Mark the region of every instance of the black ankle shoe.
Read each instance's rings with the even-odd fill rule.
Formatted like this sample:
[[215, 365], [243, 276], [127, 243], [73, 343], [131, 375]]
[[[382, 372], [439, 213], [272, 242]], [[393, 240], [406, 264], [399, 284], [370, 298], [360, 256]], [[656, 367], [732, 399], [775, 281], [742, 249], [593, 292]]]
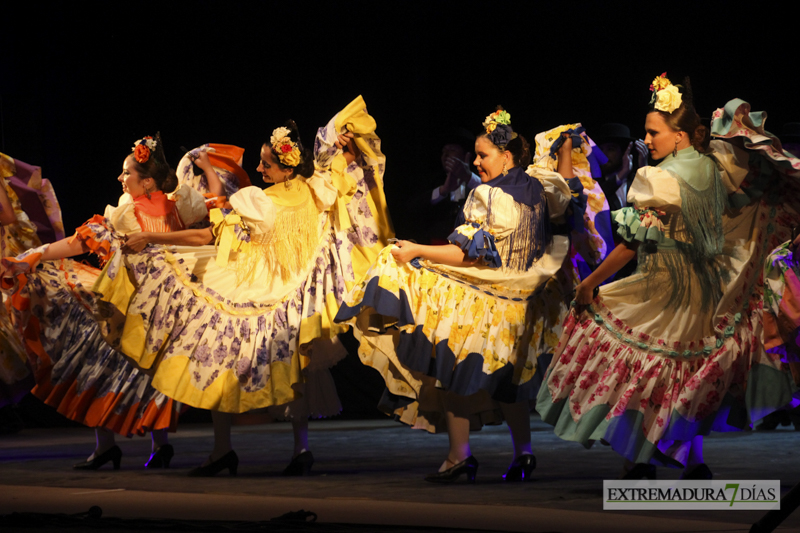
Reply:
[[478, 466], [478, 461], [472, 456], [469, 457], [463, 461], [444, 471], [430, 474], [425, 477], [425, 481], [436, 483], [451, 483], [457, 480], [462, 474], [466, 474], [468, 483], [474, 483]]
[[146, 469], [155, 468], [169, 468], [170, 461], [174, 455], [174, 448], [169, 444], [165, 444], [152, 452], [149, 459], [144, 465]]
[[208, 465], [196, 467], [189, 471], [188, 476], [193, 477], [212, 477], [221, 471], [227, 468], [231, 476], [237, 476], [238, 463], [239, 461], [236, 452], [232, 450], [224, 456]]
[[527, 481], [531, 480], [532, 471], [536, 468], [536, 459], [534, 455], [530, 454], [525, 454], [515, 458], [503, 476], [503, 479], [508, 482], [514, 482]]
[[103, 452], [103, 453], [95, 456], [92, 460], [88, 460], [74, 465], [73, 469], [86, 470], [96, 470], [105, 464], [110, 461], [113, 463], [113, 469], [119, 471], [122, 454], [121, 449], [116, 445]]
[[282, 473], [283, 476], [309, 476], [312, 467], [314, 463], [314, 458], [311, 451], [306, 450], [293, 458], [288, 466], [284, 470]]
[[685, 472], [681, 479], [686, 480], [710, 480], [713, 478], [713, 474], [709, 468], [705, 463], [701, 463], [693, 468], [691, 471]]
[[636, 463], [635, 466], [621, 477], [622, 480], [636, 480], [643, 479], [656, 480], [656, 466], [648, 463]]

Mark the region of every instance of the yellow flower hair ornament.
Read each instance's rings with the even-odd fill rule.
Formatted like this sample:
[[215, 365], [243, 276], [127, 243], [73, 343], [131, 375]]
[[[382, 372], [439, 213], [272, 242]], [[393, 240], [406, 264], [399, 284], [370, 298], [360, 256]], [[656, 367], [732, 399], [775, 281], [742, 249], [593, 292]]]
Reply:
[[676, 110], [682, 104], [682, 96], [678, 86], [672, 84], [670, 80], [666, 77], [666, 71], [654, 79], [650, 86], [652, 93], [650, 103], [656, 110], [665, 112], [670, 114]]
[[273, 151], [276, 155], [279, 161], [284, 165], [290, 167], [295, 167], [299, 165], [302, 159], [300, 149], [297, 143], [291, 140], [290, 136], [290, 129], [283, 127], [279, 127], [274, 130], [270, 138], [270, 143]]

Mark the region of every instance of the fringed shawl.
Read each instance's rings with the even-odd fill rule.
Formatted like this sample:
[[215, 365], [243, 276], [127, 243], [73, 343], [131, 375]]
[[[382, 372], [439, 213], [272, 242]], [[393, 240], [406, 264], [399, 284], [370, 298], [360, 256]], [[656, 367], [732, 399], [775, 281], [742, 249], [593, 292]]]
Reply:
[[142, 195], [134, 199], [134, 203], [135, 207], [134, 212], [137, 220], [143, 231], [159, 233], [165, 233], [186, 229], [179, 215], [175, 200], [170, 199], [161, 191], [150, 193], [150, 199], [146, 195]]
[[725, 237], [722, 216], [727, 204], [727, 195], [713, 160], [699, 153], [691, 147], [678, 152], [677, 157], [668, 156], [659, 166], [674, 176], [680, 187], [681, 205], [679, 214], [669, 222], [677, 253], [655, 253], [647, 246], [640, 247], [640, 270], [651, 273], [663, 267], [668, 273], [671, 285], [671, 295], [668, 306], [676, 308], [688, 301], [690, 284], [686, 276], [695, 276], [701, 289], [702, 309], [706, 311], [715, 306], [722, 296], [723, 288], [729, 277], [729, 272], [722, 264]]
[[[496, 246], [504, 268], [519, 271], [528, 270], [545, 252], [552, 239], [549, 220], [549, 215], [543, 187], [539, 180], [530, 178], [521, 168], [513, 168], [504, 176], [500, 176], [484, 184], [496, 189], [489, 195], [486, 218], [486, 224], [491, 232], [492, 228], [500, 226], [499, 220], [501, 216], [507, 217], [508, 213], [498, 213], [496, 209], [507, 209], [508, 203], [502, 201], [503, 207], [497, 205], [498, 194], [503, 193], [513, 198], [515, 212], [515, 224], [510, 233], [497, 235], [495, 240]], [[465, 205], [464, 213], [469, 213], [469, 205]], [[474, 200], [472, 193], [467, 203]]]
[[299, 179], [290, 180], [290, 189], [286, 189], [283, 184], [275, 185], [263, 192], [274, 203], [275, 211], [272, 229], [263, 233], [250, 233], [249, 250], [237, 254], [236, 266], [238, 283], [254, 281], [257, 272], [263, 267], [263, 273], [269, 276], [279, 276], [284, 283], [304, 269], [314, 256], [319, 240], [319, 213], [308, 185]]

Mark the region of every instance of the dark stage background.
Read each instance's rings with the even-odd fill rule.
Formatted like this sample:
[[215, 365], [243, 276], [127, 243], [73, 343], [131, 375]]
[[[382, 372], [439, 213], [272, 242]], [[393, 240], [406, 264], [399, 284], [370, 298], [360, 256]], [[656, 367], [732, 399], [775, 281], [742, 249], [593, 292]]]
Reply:
[[387, 157], [386, 192], [399, 234], [404, 238], [415, 207], [402, 201], [408, 192], [440, 184], [439, 150], [451, 130], [461, 125], [477, 132], [480, 122], [499, 102], [511, 112], [515, 129], [528, 136], [563, 123], [581, 121], [590, 129], [608, 121], [624, 122], [641, 134], [651, 78], [666, 70], [673, 82], [691, 74], [698, 109], [703, 116], [738, 95], [771, 114], [767, 128], [778, 132], [786, 121], [798, 121], [796, 18], [777, 3], [749, 4], [746, 12], [731, 2], [680, 3], [564, 2], [175, 2], [33, 2], [3, 8], [0, 92], [2, 107], [1, 152], [43, 167], [43, 174], [54, 183], [69, 231], [117, 199], [121, 189], [116, 178], [134, 140], [161, 130], [171, 164], [178, 163], [181, 145], [191, 148], [207, 141], [236, 144], [246, 148], [244, 165], [254, 183], [261, 183], [255, 169], [261, 142], [288, 117], [296, 119], [306, 143], [311, 143], [315, 130], [354, 97], [362, 93], [377, 123]]

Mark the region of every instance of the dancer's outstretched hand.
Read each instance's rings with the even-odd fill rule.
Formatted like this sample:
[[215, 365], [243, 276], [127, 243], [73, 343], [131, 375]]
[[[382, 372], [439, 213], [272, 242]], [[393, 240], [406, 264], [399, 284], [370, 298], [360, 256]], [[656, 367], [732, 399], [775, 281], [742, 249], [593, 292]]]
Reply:
[[132, 234], [126, 236], [125, 240], [125, 244], [122, 248], [122, 253], [137, 253], [142, 251], [149, 243], [149, 232], [140, 232]]
[[417, 244], [411, 242], [409, 241], [399, 240], [395, 243], [396, 247], [390, 251], [397, 262], [405, 263], [410, 261], [419, 255], [417, 249]]

